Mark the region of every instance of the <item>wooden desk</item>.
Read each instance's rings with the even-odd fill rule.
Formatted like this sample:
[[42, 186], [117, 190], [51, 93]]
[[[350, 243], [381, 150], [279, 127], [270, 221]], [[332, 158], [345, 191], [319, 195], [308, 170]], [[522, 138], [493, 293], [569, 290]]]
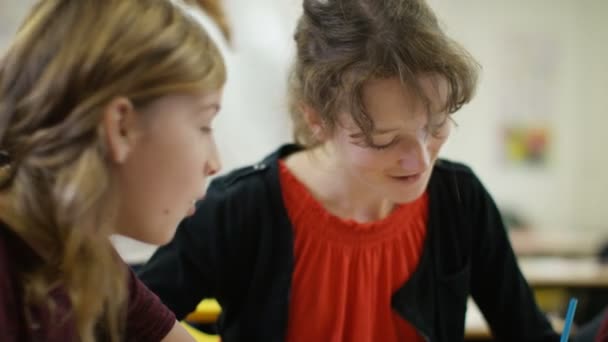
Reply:
[[[578, 259], [548, 258], [535, 258], [520, 258], [519, 262], [522, 271], [532, 287], [588, 288], [608, 288], [608, 265], [602, 265], [590, 258]], [[468, 306], [465, 329], [467, 340], [485, 340], [491, 337], [487, 324], [475, 303], [470, 299]], [[199, 304], [196, 310], [187, 317], [186, 321], [206, 324], [215, 323], [222, 309], [215, 300], [205, 300]], [[554, 320], [554, 327], [561, 331], [560, 320]]]
[[530, 256], [583, 257], [590, 257], [597, 256], [603, 244], [608, 243], [608, 233], [604, 231], [584, 230], [536, 230], [509, 230], [509, 236], [513, 249], [518, 256]]
[[[576, 290], [579, 295], [584, 294], [591, 289], [608, 289], [608, 265], [601, 264], [594, 258], [582, 258], [572, 259], [553, 257], [523, 257], [518, 260], [521, 269], [525, 277], [536, 293], [538, 302], [544, 310], [549, 308], [543, 306], [542, 297], [548, 305], [547, 298], [552, 298], [550, 302], [555, 302], [557, 293], [563, 303], [553, 307], [552, 312], [559, 312], [570, 296], [570, 290]], [[466, 319], [466, 340], [471, 341], [487, 341], [492, 339], [486, 322], [478, 308], [471, 299], [468, 304], [468, 308]], [[563, 324], [563, 320], [550, 316], [555, 331], [561, 331]], [[543, 296], [539, 297], [542, 291], [547, 291], [551, 293], [550, 297]], [[580, 302], [578, 311], [579, 317], [584, 303]]]
[[[465, 341], [484, 341], [491, 340], [492, 336], [488, 325], [480, 310], [472, 299], [469, 299], [467, 306], [467, 311], [465, 319]], [[555, 331], [561, 332], [564, 325], [563, 319], [552, 316], [549, 316], [550, 321]]]
[[523, 274], [532, 287], [588, 288], [608, 288], [608, 265], [599, 263], [595, 258], [585, 258], [571, 259], [552, 257], [527, 257], [519, 259], [519, 264]]
[[[468, 303], [468, 308], [465, 320], [465, 338], [470, 341], [491, 339], [491, 334], [486, 321], [479, 309], [471, 298]], [[191, 313], [186, 319], [187, 321], [206, 324], [215, 322], [222, 310], [215, 300], [207, 299], [200, 303], [195, 312]], [[553, 319], [552, 322], [557, 331], [560, 331], [563, 326], [563, 321], [557, 319]]]
[[481, 312], [473, 300], [469, 299], [467, 306], [467, 311], [465, 319], [465, 339], [469, 341], [480, 340], [486, 340], [491, 338], [491, 334], [488, 326], [486, 321]]

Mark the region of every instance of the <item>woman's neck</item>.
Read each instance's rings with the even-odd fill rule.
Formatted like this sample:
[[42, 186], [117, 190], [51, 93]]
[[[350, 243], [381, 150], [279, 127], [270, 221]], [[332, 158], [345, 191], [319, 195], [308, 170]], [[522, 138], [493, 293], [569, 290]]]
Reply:
[[355, 178], [344, 166], [339, 163], [339, 159], [335, 157], [331, 149], [323, 147], [318, 147], [313, 149], [302, 151], [289, 156], [286, 160], [286, 164], [289, 169], [308, 189], [316, 200], [320, 202], [329, 212], [341, 218], [354, 220], [358, 222], [367, 222], [376, 221], [388, 216], [396, 204], [385, 198], [381, 198], [367, 185]]

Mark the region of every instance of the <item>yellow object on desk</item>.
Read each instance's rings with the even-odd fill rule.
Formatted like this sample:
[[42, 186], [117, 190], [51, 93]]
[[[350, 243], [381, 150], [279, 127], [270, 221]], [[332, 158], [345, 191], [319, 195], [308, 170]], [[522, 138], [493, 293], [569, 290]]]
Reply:
[[[466, 321], [465, 334], [467, 340], [486, 339], [491, 337], [488, 326], [476, 305], [472, 300], [469, 300]], [[213, 299], [207, 299], [200, 302], [195, 311], [188, 315], [185, 320], [187, 322], [202, 324], [211, 324], [216, 322], [221, 312], [221, 308], [217, 301]], [[195, 338], [197, 342], [220, 342], [219, 336], [205, 334], [184, 323], [182, 323], [191, 334]], [[551, 316], [551, 323], [556, 331], [561, 331], [563, 325], [563, 321]]]
[[205, 299], [199, 303], [195, 311], [191, 313], [186, 317], [185, 321], [194, 323], [207, 324], [216, 322], [221, 312], [221, 307], [215, 299]]
[[190, 334], [194, 337], [197, 342], [220, 342], [220, 336], [206, 334], [194, 328], [186, 323], [211, 324], [216, 322], [221, 312], [221, 308], [217, 301], [213, 299], [207, 299], [200, 302], [194, 311], [187, 316], [182, 324]]

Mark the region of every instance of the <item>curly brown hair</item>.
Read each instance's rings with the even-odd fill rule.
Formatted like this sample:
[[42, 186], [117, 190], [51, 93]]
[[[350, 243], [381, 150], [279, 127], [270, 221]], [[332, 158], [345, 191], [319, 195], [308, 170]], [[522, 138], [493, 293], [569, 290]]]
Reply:
[[340, 113], [349, 113], [368, 141], [374, 128], [374, 122], [366, 112], [362, 99], [363, 86], [370, 79], [398, 77], [404, 86], [415, 91], [419, 98], [429, 105], [429, 100], [422, 91], [419, 82], [419, 76], [426, 74], [441, 76], [448, 84], [448, 95], [442, 111], [451, 114], [458, 110], [473, 97], [477, 82], [479, 66], [466, 50], [444, 33], [433, 11], [424, 0], [304, 0], [303, 13], [298, 23], [294, 36], [297, 48], [296, 61], [290, 76], [289, 89], [290, 97], [289, 102], [294, 128], [293, 136], [296, 142], [307, 147], [313, 147], [319, 144], [310, 130], [303, 114], [304, 108], [310, 108], [319, 116], [326, 129], [333, 130], [338, 122]]

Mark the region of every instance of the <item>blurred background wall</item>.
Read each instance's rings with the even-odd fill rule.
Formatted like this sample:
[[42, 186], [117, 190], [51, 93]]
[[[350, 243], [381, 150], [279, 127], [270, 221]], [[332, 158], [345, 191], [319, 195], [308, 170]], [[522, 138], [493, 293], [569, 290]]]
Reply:
[[[576, 232], [608, 232], [608, 206], [604, 195], [608, 188], [608, 156], [604, 141], [608, 127], [608, 65], [608, 26], [604, 20], [608, 11], [608, 0], [517, 0], [507, 1], [461, 0], [431, 0], [447, 32], [464, 45], [483, 67], [477, 97], [454, 116], [458, 126], [443, 152], [444, 157], [464, 161], [474, 168], [504, 211], [513, 214], [535, 230]], [[238, 166], [254, 162], [291, 137], [287, 112], [285, 83], [293, 54], [292, 33], [302, 4], [295, 0], [225, 0], [225, 6], [232, 28], [233, 40], [228, 44], [223, 43], [229, 69], [224, 105], [216, 129], [224, 164], [224, 172]], [[4, 49], [32, 0], [0, 0], [0, 50]], [[207, 26], [215, 29], [204, 17]], [[216, 29], [214, 35], [222, 40]]]

